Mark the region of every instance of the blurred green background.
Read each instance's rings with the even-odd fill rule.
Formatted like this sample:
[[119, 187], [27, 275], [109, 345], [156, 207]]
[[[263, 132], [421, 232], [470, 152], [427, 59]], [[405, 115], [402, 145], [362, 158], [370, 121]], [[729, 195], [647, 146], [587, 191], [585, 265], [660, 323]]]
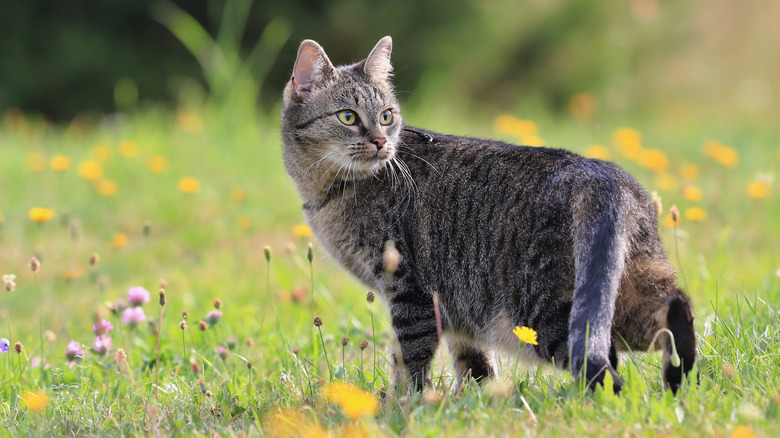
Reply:
[[[336, 64], [361, 59], [382, 35], [393, 35], [396, 84], [404, 104], [433, 110], [456, 103], [503, 112], [528, 104], [555, 113], [566, 113], [572, 97], [583, 91], [594, 97], [598, 117], [639, 113], [678, 123], [717, 119], [748, 124], [773, 120], [780, 108], [780, 64], [777, 59], [780, 37], [780, 2], [773, 0], [732, 1], [728, 0], [669, 1], [657, 0], [606, 1], [528, 0], [456, 0], [365, 2], [359, 0], [255, 2], [215, 0], [128, 0], [63, 2], [56, 0], [39, 0], [23, 2], [3, 2], [0, 26], [0, 110], [16, 108], [64, 123], [78, 116], [98, 117], [102, 114], [160, 102], [174, 107], [194, 93], [214, 91], [213, 68], [219, 57], [236, 55], [249, 60], [246, 64], [258, 86], [251, 96], [264, 107], [274, 106], [289, 75], [299, 41], [309, 37], [321, 43]], [[209, 36], [216, 39], [223, 52], [202, 46]], [[180, 16], [183, 11], [203, 28], [193, 26]]]

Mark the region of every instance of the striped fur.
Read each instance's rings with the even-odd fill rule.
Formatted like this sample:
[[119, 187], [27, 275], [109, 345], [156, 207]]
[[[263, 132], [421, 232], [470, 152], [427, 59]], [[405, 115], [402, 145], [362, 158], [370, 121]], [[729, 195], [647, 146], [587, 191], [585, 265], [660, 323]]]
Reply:
[[[285, 165], [304, 202], [304, 215], [320, 242], [341, 265], [370, 288], [379, 290], [388, 304], [401, 355], [395, 360], [418, 389], [423, 387], [438, 342], [432, 295], [438, 291], [442, 326], [449, 343], [457, 376], [485, 379], [494, 375], [491, 348], [517, 352], [518, 343], [510, 331], [515, 325], [532, 327], [538, 334], [538, 346], [527, 346], [524, 353], [570, 370], [576, 376], [601, 384], [606, 372], [611, 373], [617, 390], [623, 384], [616, 372], [616, 350], [646, 349], [658, 329], [671, 328], [683, 361], [681, 367], [672, 367], [667, 336], [660, 337], [664, 355], [664, 381], [675, 391], [694, 363], [696, 354], [690, 300], [675, 284], [675, 275], [659, 242], [655, 214], [645, 190], [629, 175], [612, 163], [583, 158], [566, 150], [515, 146], [498, 142], [447, 135], [405, 127], [389, 78], [390, 39], [383, 38], [365, 61], [349, 66], [334, 68], [321, 48], [311, 40], [303, 42], [294, 74], [285, 91], [282, 121]], [[382, 253], [386, 241], [393, 241], [403, 259], [389, 282], [383, 268]], [[363, 123], [346, 127], [335, 115], [344, 109], [356, 112]], [[383, 127], [378, 115], [388, 109], [394, 111], [393, 123]], [[304, 87], [296, 82], [295, 75], [320, 78]], [[303, 64], [322, 70], [315, 74], [301, 70]], [[378, 135], [388, 140], [381, 149], [374, 142]]]

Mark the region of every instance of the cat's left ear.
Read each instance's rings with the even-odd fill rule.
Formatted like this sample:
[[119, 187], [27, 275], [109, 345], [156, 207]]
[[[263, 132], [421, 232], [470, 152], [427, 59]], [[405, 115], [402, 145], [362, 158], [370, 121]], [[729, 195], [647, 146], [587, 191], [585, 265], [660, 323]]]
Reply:
[[382, 82], [386, 82], [389, 78], [392, 71], [392, 67], [390, 59], [392, 48], [392, 38], [389, 36], [385, 36], [377, 43], [366, 59], [363, 67], [364, 73], [370, 78]]

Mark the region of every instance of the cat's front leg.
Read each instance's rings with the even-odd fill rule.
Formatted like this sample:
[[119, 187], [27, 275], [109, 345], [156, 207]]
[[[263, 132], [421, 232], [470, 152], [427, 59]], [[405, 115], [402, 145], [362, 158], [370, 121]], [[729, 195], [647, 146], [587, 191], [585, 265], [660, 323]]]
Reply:
[[439, 343], [433, 305], [431, 298], [426, 299], [424, 292], [414, 289], [402, 289], [394, 291], [389, 300], [389, 304], [393, 329], [398, 343], [394, 348], [393, 359], [395, 370], [395, 387], [397, 391], [403, 388], [405, 383], [410, 387], [420, 392], [425, 386], [430, 365]]

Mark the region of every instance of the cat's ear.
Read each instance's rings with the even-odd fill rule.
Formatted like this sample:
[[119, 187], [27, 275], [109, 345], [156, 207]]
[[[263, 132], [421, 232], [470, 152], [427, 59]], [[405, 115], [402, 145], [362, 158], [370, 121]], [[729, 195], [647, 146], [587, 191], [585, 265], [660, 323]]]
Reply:
[[390, 59], [392, 48], [392, 38], [389, 36], [385, 36], [377, 43], [366, 59], [363, 67], [364, 73], [370, 78], [382, 82], [387, 81], [392, 71], [392, 67]]
[[300, 46], [293, 72], [292, 84], [294, 93], [299, 96], [305, 99], [311, 92], [315, 88], [320, 85], [323, 81], [334, 73], [335, 69], [322, 48], [319, 44], [312, 40], [304, 40]]

